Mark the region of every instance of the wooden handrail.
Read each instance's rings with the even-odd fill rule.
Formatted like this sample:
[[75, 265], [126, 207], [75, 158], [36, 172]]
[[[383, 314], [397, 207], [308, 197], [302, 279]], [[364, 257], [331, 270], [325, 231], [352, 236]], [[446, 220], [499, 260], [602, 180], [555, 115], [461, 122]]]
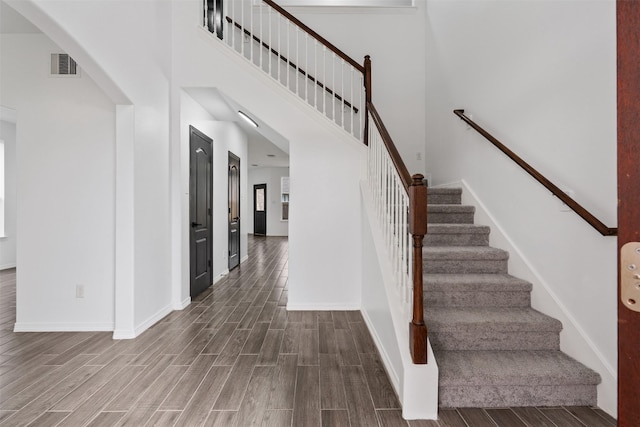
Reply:
[[364, 69], [362, 65], [357, 62], [345, 53], [314, 31], [299, 20], [272, 0], [262, 0], [267, 4], [276, 10], [297, 26], [314, 38], [352, 66], [362, 73], [364, 73]]
[[494, 145], [552, 193], [553, 195], [557, 197], [594, 228], [603, 236], [617, 236], [617, 228], [610, 228], [605, 225], [587, 210], [544, 176], [494, 137], [464, 114], [464, 109], [457, 109], [453, 112], [460, 118]]
[[293, 62], [273, 48], [268, 44], [253, 34], [248, 30], [228, 16], [226, 17], [227, 23], [233, 24], [234, 27], [242, 31], [246, 36], [250, 37], [259, 44], [275, 55], [280, 59], [288, 64], [302, 75], [339, 101], [345, 106], [353, 110], [357, 115], [359, 109], [346, 100], [324, 84], [316, 79], [315, 77], [308, 73], [303, 69], [299, 67]]
[[405, 190], [409, 193], [410, 188], [413, 182], [413, 179], [399, 153], [390, 135], [372, 102], [367, 102], [367, 108], [375, 125], [377, 127], [383, 142], [400, 177]]

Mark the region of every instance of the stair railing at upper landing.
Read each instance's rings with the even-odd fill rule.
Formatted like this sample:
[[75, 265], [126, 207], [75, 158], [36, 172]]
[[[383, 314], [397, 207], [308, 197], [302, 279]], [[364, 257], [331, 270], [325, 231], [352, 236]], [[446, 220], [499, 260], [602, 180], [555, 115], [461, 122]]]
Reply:
[[203, 26], [225, 44], [317, 110], [328, 119], [368, 147], [368, 180], [376, 213], [381, 225], [399, 291], [397, 304], [401, 304], [409, 322], [410, 351], [414, 364], [427, 363], [427, 329], [424, 322], [423, 303], [422, 254], [423, 239], [427, 229], [427, 194], [422, 175], [409, 173], [372, 101], [371, 62], [368, 56], [360, 64], [271, 0], [204, 0]]

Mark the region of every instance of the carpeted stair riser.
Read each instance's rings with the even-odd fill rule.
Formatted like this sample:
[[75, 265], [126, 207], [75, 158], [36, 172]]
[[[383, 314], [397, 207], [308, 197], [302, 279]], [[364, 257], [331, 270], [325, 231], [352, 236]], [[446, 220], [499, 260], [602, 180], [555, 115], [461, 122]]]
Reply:
[[428, 188], [428, 215], [429, 229], [424, 248], [425, 317], [440, 373], [439, 402], [441, 407], [574, 406], [591, 406], [597, 403], [596, 385], [601, 381], [597, 374], [559, 351], [559, 333], [562, 327], [561, 323], [530, 308], [531, 283], [507, 275], [508, 253], [489, 247], [489, 228], [473, 225], [475, 208], [461, 205], [461, 189], [440, 189]]
[[436, 306], [443, 307], [485, 307], [489, 306], [496, 307], [527, 307], [530, 303], [530, 296], [529, 292], [511, 292], [503, 291], [471, 292], [463, 291], [459, 292], [428, 290], [425, 291], [426, 305], [430, 307]]
[[483, 328], [471, 329], [467, 331], [448, 334], [446, 333], [438, 333], [429, 328], [430, 340], [434, 351], [441, 350], [503, 350], [507, 351], [520, 350], [555, 350], [559, 349], [559, 336], [557, 332], [501, 332], [491, 331]]
[[522, 407], [542, 407], [549, 406], [553, 407], [564, 406], [594, 406], [597, 401], [597, 389], [594, 384], [587, 385], [545, 386], [538, 385], [534, 386], [521, 385], [515, 386], [495, 386], [491, 385], [481, 386], [440, 386], [439, 391], [439, 406], [443, 408], [476, 408], [480, 407], [487, 408]]
[[500, 308], [492, 307], [468, 308], [464, 309], [433, 307], [426, 312], [426, 319], [429, 329], [431, 342], [434, 350], [559, 350], [559, 336], [562, 326], [560, 322], [530, 308]]
[[427, 216], [429, 224], [473, 224], [474, 218], [475, 208], [471, 206], [465, 206], [452, 204], [450, 205], [428, 205], [427, 212]]
[[500, 250], [484, 247], [441, 247], [427, 247], [423, 248], [423, 272], [427, 274], [456, 274], [487, 273], [506, 274], [508, 266], [508, 253]]
[[461, 199], [462, 189], [458, 188], [428, 188], [428, 203], [432, 205], [437, 204], [461, 204]]
[[485, 274], [474, 275], [468, 274], [464, 275], [442, 274], [424, 274], [424, 295], [427, 307], [530, 307], [530, 292], [532, 288], [531, 284], [527, 282], [508, 275]]
[[489, 242], [489, 227], [483, 226], [479, 226], [468, 224], [429, 224], [428, 231], [425, 237], [424, 244], [428, 246], [488, 246]]

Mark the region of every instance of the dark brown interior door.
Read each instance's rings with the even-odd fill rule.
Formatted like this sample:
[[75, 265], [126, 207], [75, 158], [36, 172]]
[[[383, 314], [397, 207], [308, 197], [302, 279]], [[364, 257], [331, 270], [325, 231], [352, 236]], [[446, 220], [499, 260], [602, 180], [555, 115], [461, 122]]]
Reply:
[[[639, 1], [617, 0], [617, 49], [618, 75], [617, 79], [618, 95], [618, 195], [619, 202], [618, 219], [618, 240], [620, 253], [618, 293], [618, 425], [626, 427], [640, 426], [640, 313], [631, 308], [640, 308], [640, 299], [631, 294], [620, 292], [626, 281], [633, 287], [640, 288], [640, 250], [632, 242], [640, 242], [640, 5]], [[630, 252], [622, 247], [633, 248]]]
[[267, 184], [258, 184], [254, 186], [254, 235], [266, 236], [267, 230]]
[[228, 170], [228, 185], [229, 183], [228, 196], [229, 200], [228, 204], [229, 222], [229, 270], [231, 270], [239, 265], [240, 261], [240, 158], [229, 151]]
[[211, 214], [212, 202], [212, 139], [208, 137], [191, 126], [190, 131], [190, 294], [193, 298], [209, 287], [212, 282], [212, 218]]

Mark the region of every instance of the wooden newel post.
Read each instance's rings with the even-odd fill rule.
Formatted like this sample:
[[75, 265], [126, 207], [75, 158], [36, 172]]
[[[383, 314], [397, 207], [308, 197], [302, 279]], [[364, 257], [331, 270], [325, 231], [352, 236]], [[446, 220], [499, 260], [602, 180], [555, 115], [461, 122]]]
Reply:
[[371, 83], [372, 79], [371, 70], [371, 63], [370, 56], [366, 54], [364, 61], [364, 76], [365, 102], [366, 100], [365, 107], [364, 130], [364, 136], [363, 140], [364, 144], [368, 146], [369, 130], [369, 112], [368, 105], [366, 105], [372, 101], [372, 88]]
[[424, 176], [420, 174], [416, 174], [412, 176], [412, 181], [409, 191], [410, 204], [409, 211], [409, 230], [413, 239], [413, 316], [410, 326], [410, 350], [414, 364], [427, 364], [427, 328], [424, 321], [423, 288], [423, 267], [422, 250], [424, 237], [427, 232], [427, 188], [423, 183]]

